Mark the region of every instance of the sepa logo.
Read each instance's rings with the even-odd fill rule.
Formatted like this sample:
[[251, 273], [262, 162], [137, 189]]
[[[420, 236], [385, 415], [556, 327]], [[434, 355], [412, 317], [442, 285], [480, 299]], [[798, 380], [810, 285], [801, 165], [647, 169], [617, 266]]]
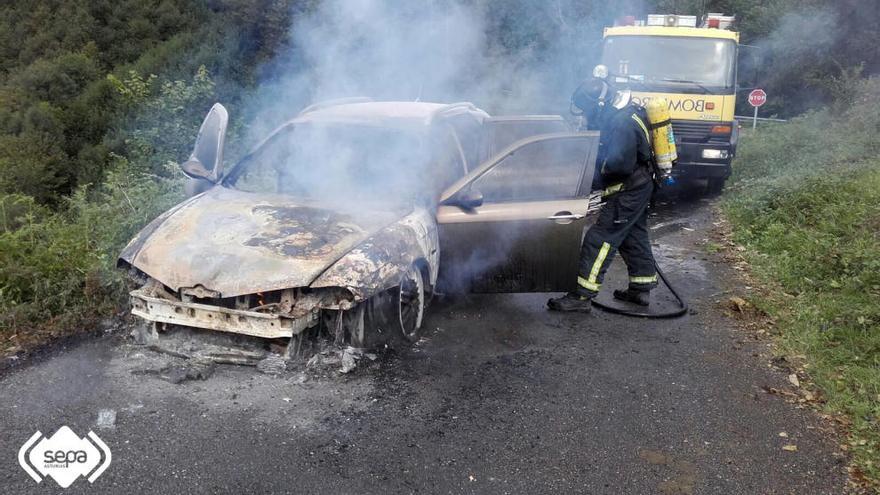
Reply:
[[111, 453], [109, 447], [91, 430], [86, 437], [79, 438], [68, 426], [63, 426], [52, 436], [46, 439], [38, 430], [20, 449], [18, 455], [19, 464], [38, 484], [45, 476], [50, 476], [63, 488], [67, 488], [80, 476], [86, 477], [91, 484], [106, 470], [111, 461]]

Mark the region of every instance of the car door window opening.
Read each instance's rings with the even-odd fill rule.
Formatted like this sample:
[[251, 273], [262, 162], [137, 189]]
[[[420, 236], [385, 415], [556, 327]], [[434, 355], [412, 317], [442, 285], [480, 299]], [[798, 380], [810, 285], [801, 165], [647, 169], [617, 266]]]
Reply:
[[492, 203], [563, 199], [576, 197], [580, 188], [580, 183], [585, 167], [591, 144], [586, 140], [564, 140], [560, 142], [550, 140], [529, 143], [504, 157], [498, 164], [475, 180], [471, 186], [483, 194], [485, 203]]

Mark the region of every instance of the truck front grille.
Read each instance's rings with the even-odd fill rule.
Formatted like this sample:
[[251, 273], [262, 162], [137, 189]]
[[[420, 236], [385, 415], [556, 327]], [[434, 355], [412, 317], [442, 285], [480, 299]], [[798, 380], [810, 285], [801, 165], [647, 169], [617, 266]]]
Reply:
[[[677, 142], [682, 143], [727, 143], [730, 139], [730, 135], [719, 135], [715, 136], [710, 133], [713, 126], [722, 124], [721, 122], [707, 122], [684, 120], [673, 120], [672, 123], [674, 134]], [[728, 122], [723, 124], [730, 125]]]

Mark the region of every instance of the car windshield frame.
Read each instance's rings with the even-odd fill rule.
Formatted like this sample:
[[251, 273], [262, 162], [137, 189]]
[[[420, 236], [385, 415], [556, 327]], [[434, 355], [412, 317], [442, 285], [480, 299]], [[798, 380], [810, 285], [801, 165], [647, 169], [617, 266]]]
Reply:
[[[356, 128], [386, 132], [399, 133], [417, 144], [411, 153], [413, 159], [405, 174], [417, 174], [428, 169], [431, 160], [428, 129], [411, 128], [398, 126], [358, 122], [314, 121], [292, 121], [279, 127], [244, 156], [230, 169], [221, 182], [221, 186], [243, 191], [247, 190], [237, 186], [239, 181], [249, 169], [265, 157], [264, 154], [278, 144], [279, 140], [291, 139], [299, 129], [311, 127], [320, 127], [331, 129], [335, 127], [349, 131]], [[315, 200], [320, 199], [314, 195], [285, 191], [260, 191], [258, 193], [277, 194], [297, 199]], [[374, 198], [365, 196], [353, 199], [369, 202], [376, 202]], [[398, 203], [405, 201], [402, 197]]]
[[[686, 93], [702, 93], [725, 94], [735, 91], [737, 74], [736, 65], [738, 45], [734, 40], [708, 37], [688, 36], [672, 36], [614, 35], [606, 38], [603, 44], [601, 61], [608, 67], [613, 79], [626, 79], [621, 83], [633, 85], [635, 90], [645, 90], [660, 89]], [[701, 77], [696, 73], [683, 70], [660, 73], [656, 69], [662, 64], [678, 64], [678, 67], [685, 67], [680, 60], [689, 59], [686, 66], [689, 71], [702, 65], [694, 62], [692, 57], [686, 57], [681, 53], [684, 48], [691, 50], [704, 49], [707, 59], [714, 60], [709, 54], [709, 50], [722, 51], [723, 56], [719, 58], [715, 69], [720, 75], [711, 78]], [[618, 55], [612, 55], [615, 43], [620, 46], [621, 42], [631, 44], [625, 49], [631, 52], [638, 51], [642, 58], [636, 60], [643, 65], [648, 64], [653, 65], [651, 73], [640, 74], [631, 69], [632, 60], [628, 60], [629, 64], [624, 65]]]

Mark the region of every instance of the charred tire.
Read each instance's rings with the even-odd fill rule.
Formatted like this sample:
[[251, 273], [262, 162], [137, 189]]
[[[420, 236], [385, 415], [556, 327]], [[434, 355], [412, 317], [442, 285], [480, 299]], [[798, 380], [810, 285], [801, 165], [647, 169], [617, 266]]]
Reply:
[[361, 348], [367, 348], [374, 347], [378, 345], [376, 341], [377, 335], [366, 323], [367, 317], [367, 308], [369, 301], [350, 311], [346, 312], [344, 317], [345, 319], [343, 324], [348, 329], [349, 337], [349, 344], [354, 347]]
[[421, 335], [421, 327], [426, 305], [426, 294], [423, 275], [417, 266], [411, 265], [403, 275], [398, 286], [376, 295], [364, 304], [363, 317], [363, 326], [350, 332], [351, 345], [358, 347], [375, 347], [382, 344], [395, 344], [408, 345], [417, 341]]
[[424, 280], [421, 270], [416, 265], [411, 265], [402, 278], [397, 291], [397, 310], [401, 334], [406, 341], [413, 343], [419, 340], [426, 304], [425, 298], [426, 294]]

